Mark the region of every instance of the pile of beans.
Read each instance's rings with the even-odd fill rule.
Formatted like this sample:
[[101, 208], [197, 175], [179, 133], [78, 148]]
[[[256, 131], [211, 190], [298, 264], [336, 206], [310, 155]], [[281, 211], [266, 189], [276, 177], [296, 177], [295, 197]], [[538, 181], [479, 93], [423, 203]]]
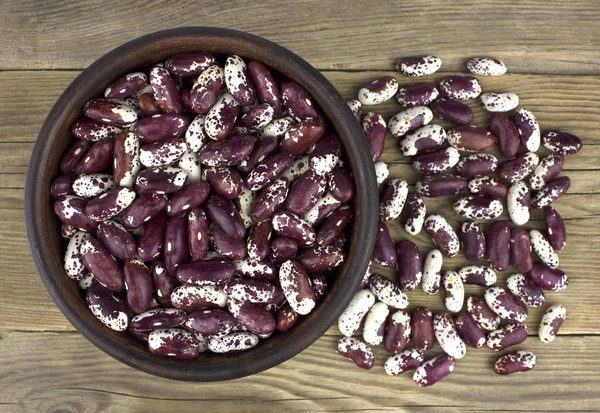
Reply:
[[64, 259], [65, 274], [80, 284], [91, 312], [108, 328], [126, 332], [147, 343], [150, 353], [192, 360], [206, 350], [218, 353], [248, 350], [277, 330], [287, 331], [314, 309], [347, 254], [354, 188], [352, 174], [343, 159], [342, 146], [303, 87], [270, 70], [258, 61], [247, 62], [235, 55], [218, 58], [207, 52], [178, 54], [144, 72], [129, 73], [107, 87], [104, 98], [93, 98], [83, 106], [83, 115], [70, 126], [74, 141], [60, 160], [60, 175], [51, 187], [55, 212], [62, 222], [62, 235], [69, 240]]
[[[566, 155], [578, 153], [582, 145], [579, 137], [557, 130], [541, 132], [534, 114], [525, 108], [517, 109], [510, 118], [504, 114], [517, 108], [520, 99], [514, 93], [483, 93], [479, 80], [473, 76], [446, 76], [437, 85], [418, 83], [402, 87], [394, 77], [384, 76], [360, 88], [358, 99], [347, 102], [362, 126], [369, 144], [380, 186], [379, 227], [373, 259], [378, 265], [397, 268], [397, 283], [381, 275], [367, 273], [360, 289], [337, 323], [343, 336], [338, 342], [338, 352], [363, 369], [374, 367], [374, 354], [370, 346], [383, 345], [391, 355], [384, 364], [386, 374], [397, 375], [415, 369], [413, 380], [420, 386], [431, 386], [452, 372], [456, 360], [465, 356], [467, 347], [480, 348], [486, 346], [497, 352], [522, 343], [529, 334], [524, 324], [529, 306], [537, 307], [545, 304], [544, 291], [561, 291], [567, 287], [567, 275], [559, 269], [558, 252], [566, 246], [565, 226], [560, 214], [550, 205], [569, 190], [570, 178], [560, 175]], [[388, 132], [399, 140], [399, 149], [403, 156], [412, 157], [412, 166], [421, 174], [411, 194], [407, 181], [397, 178], [388, 180], [388, 167], [380, 159]], [[529, 351], [515, 351], [502, 355], [493, 365], [493, 372], [504, 375], [533, 369], [537, 357]], [[441, 67], [441, 60], [434, 56], [400, 59], [396, 67], [404, 76], [415, 77], [433, 74]], [[422, 256], [417, 246], [409, 240], [394, 241], [385, 222], [400, 219], [407, 235], [418, 235], [424, 227], [436, 246]], [[420, 285], [426, 294], [441, 294], [446, 311], [434, 315], [428, 308], [418, 307], [411, 314], [406, 311], [409, 301], [407, 293]], [[567, 313], [564, 306], [557, 304], [548, 307], [539, 327], [539, 338], [545, 343], [553, 341]], [[455, 230], [442, 215], [427, 215], [425, 198], [455, 196], [452, 209], [465, 221]], [[506, 66], [497, 59], [483, 57], [470, 60], [466, 67], [472, 75], [494, 76], [506, 73]], [[361, 106], [382, 104], [395, 96], [404, 109], [386, 122], [380, 114], [373, 112], [363, 115]], [[461, 101], [478, 98], [486, 111], [493, 112], [488, 127], [472, 127], [473, 112]], [[542, 209], [546, 225], [546, 232], [522, 228], [530, 219], [531, 208]], [[455, 257], [461, 248], [467, 260], [474, 263], [457, 271], [443, 270], [445, 259]], [[519, 272], [508, 277], [506, 288], [496, 285], [496, 271], [506, 271], [511, 264]], [[485, 234], [477, 220], [494, 220], [504, 211], [504, 200], [511, 220], [491, 222]], [[484, 295], [472, 295], [465, 300], [465, 283], [486, 287]], [[432, 349], [436, 340], [445, 354], [426, 360], [424, 352]], [[434, 117], [455, 124], [450, 131], [431, 123]], [[502, 162], [487, 151], [497, 144], [506, 161]], [[550, 153], [540, 159], [536, 153], [542, 144]], [[540, 261], [534, 262], [533, 251]], [[362, 340], [355, 337], [362, 332]], [[487, 266], [481, 263], [487, 257]], [[412, 348], [407, 347], [412, 338]]]

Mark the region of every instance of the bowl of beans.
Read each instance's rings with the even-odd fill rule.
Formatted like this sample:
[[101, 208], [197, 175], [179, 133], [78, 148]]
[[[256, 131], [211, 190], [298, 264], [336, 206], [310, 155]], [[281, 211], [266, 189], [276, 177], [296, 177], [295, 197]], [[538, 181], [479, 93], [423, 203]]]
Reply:
[[72, 82], [47, 115], [32, 153], [26, 188], [26, 221], [32, 256], [49, 294], [72, 325], [97, 347], [128, 365], [148, 373], [177, 380], [200, 381], [228, 380], [254, 374], [286, 361], [313, 343], [332, 325], [347, 306], [367, 273], [377, 231], [377, 182], [369, 148], [355, 117], [335, 88], [312, 66], [285, 48], [247, 33], [217, 28], [189, 27], [154, 33], [129, 42], [98, 59]]

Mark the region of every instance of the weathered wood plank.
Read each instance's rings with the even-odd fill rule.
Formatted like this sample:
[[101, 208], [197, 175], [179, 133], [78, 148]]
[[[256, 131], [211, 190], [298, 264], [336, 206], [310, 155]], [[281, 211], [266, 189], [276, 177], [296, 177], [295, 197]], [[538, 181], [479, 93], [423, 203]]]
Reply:
[[[535, 113], [543, 129], [562, 128], [581, 137], [586, 145], [600, 144], [600, 119], [597, 115], [600, 111], [600, 78], [596, 76], [570, 76], [524, 75], [509, 74], [504, 76], [483, 78], [482, 82], [486, 91], [510, 91], [519, 94], [523, 107], [527, 107]], [[0, 72], [0, 142], [34, 142], [46, 115], [58, 97], [79, 72], [75, 71], [34, 72], [30, 71]], [[323, 73], [347, 99], [354, 98], [360, 86], [385, 74], [396, 76], [395, 72], [348, 72], [332, 71]], [[583, 149], [577, 158], [582, 168], [597, 169], [600, 157], [593, 147]], [[364, 109], [382, 113], [386, 120], [402, 109], [393, 99], [387, 103]], [[474, 125], [486, 125], [489, 114], [482, 109], [478, 100], [467, 102], [475, 112]], [[417, 80], [398, 77], [400, 84], [409, 84]], [[429, 82], [439, 79], [439, 74], [421, 79]], [[14, 93], [14, 85], [19, 85], [20, 93]]]
[[49, 69], [84, 68], [103, 54], [125, 42], [144, 34], [169, 28], [207, 24], [214, 26], [233, 28], [262, 36], [289, 48], [320, 69], [392, 69], [397, 57], [433, 53], [442, 56], [446, 70], [460, 70], [470, 56], [493, 54], [505, 60], [512, 71], [523, 73], [563, 73], [600, 74], [600, 62], [597, 46], [600, 42], [600, 29], [596, 23], [600, 17], [600, 6], [595, 2], [576, 0], [558, 5], [541, 0], [513, 1], [501, 4], [486, 0], [475, 5], [467, 0], [448, 2], [429, 0], [408, 3], [396, 1], [383, 3], [362, 2], [342, 3], [331, 0], [245, 2], [236, 0], [221, 4], [183, 0], [172, 1], [164, 8], [160, 2], [104, 1], [97, 0], [80, 3], [74, 0], [42, 3], [29, 1], [9, 1], [0, 14], [0, 38], [3, 44], [0, 69]]
[[[0, 329], [15, 330], [33, 330], [72, 331], [73, 329], [56, 307], [49, 297], [38, 275], [30, 255], [24, 228], [22, 212], [18, 210], [0, 210], [0, 226], [3, 230], [0, 239], [0, 256], [11, 258], [0, 262], [0, 291], [12, 292], [0, 295], [0, 313], [3, 317]], [[547, 294], [548, 303], [563, 303], [569, 310], [568, 320], [560, 332], [564, 334], [591, 334], [600, 332], [600, 320], [597, 316], [596, 292], [600, 289], [600, 273], [596, 262], [590, 259], [582, 260], [582, 256], [597, 257], [600, 250], [600, 235], [596, 232], [591, 232], [589, 228], [597, 228], [600, 223], [600, 218], [596, 216], [588, 218], [575, 218], [567, 220], [568, 242], [566, 249], [560, 254], [562, 268], [570, 276], [570, 287], [564, 292]], [[424, 232], [415, 237], [408, 237], [398, 222], [392, 222], [388, 224], [395, 240], [407, 238], [416, 243], [423, 255], [433, 247], [433, 243]], [[412, 309], [419, 304], [437, 311], [443, 310], [441, 295], [427, 296], [419, 289], [409, 294]], [[534, 335], [544, 309], [530, 309], [530, 316], [526, 322]], [[458, 257], [445, 261], [444, 268], [451, 269], [469, 264], [460, 253]], [[394, 270], [377, 267], [375, 271], [394, 278]], [[498, 276], [501, 283], [515, 271], [511, 268]], [[469, 294], [483, 292], [482, 288], [471, 286], [466, 288]], [[544, 224], [540, 221], [533, 221], [527, 227], [542, 229]], [[451, 218], [450, 222], [457, 228], [459, 220]], [[432, 213], [436, 211], [436, 207], [428, 205]], [[328, 334], [336, 334], [335, 328]], [[448, 206], [439, 206], [447, 210]]]
[[[139, 372], [113, 360], [77, 334], [67, 334], [4, 332], [0, 345], [0, 384], [3, 390], [0, 394], [0, 403], [6, 411], [33, 412], [51, 411], [110, 412], [187, 411], [201, 405], [203, 411], [239, 411], [242, 404], [244, 412], [285, 411], [315, 412], [392, 411], [446, 412], [455, 410], [474, 411], [518, 410], [522, 412], [545, 411], [595, 411], [600, 400], [597, 372], [600, 368], [600, 337], [560, 337], [550, 345], [531, 337], [519, 347], [535, 352], [539, 361], [534, 370], [524, 374], [501, 377], [493, 374], [489, 366], [498, 355], [486, 349], [477, 350], [469, 349], [467, 357], [457, 361], [455, 371], [444, 380], [425, 390], [418, 388], [412, 381], [411, 372], [397, 377], [386, 376], [382, 366], [387, 356], [382, 348], [376, 348], [376, 366], [370, 371], [360, 370], [336, 353], [336, 337], [323, 337], [298, 356], [269, 371], [230, 383], [176, 383]], [[440, 354], [437, 346], [427, 357]]]

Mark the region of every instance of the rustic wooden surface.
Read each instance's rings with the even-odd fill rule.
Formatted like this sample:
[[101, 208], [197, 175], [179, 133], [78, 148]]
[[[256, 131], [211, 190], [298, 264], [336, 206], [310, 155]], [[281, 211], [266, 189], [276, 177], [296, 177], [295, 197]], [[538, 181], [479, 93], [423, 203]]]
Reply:
[[[246, 2], [171, 1], [128, 2], [111, 0], [79, 2], [72, 0], [57, 2], [7, 0], [0, 11], [0, 258], [0, 412], [209, 411], [227, 412], [276, 410], [281, 411], [444, 411], [597, 411], [600, 400], [600, 319], [598, 299], [600, 288], [600, 178], [600, 3], [592, 0], [561, 2], [542, 0], [514, 1], [446, 1], [428, 0], [375, 2], [310, 0]], [[555, 343], [543, 345], [534, 335], [542, 311], [532, 310], [527, 321], [532, 335], [521, 347], [537, 352], [539, 365], [530, 373], [497, 378], [489, 369], [495, 353], [470, 349], [449, 378], [430, 389], [418, 389], [407, 376], [389, 378], [383, 371], [384, 351], [377, 349], [377, 365], [371, 372], [360, 371], [335, 353], [336, 327], [297, 357], [270, 371], [231, 383], [204, 384], [180, 383], [152, 377], [118, 363], [83, 339], [63, 317], [48, 296], [36, 272], [27, 245], [23, 219], [23, 191], [29, 155], [42, 122], [57, 97], [82, 68], [121, 43], [150, 32], [173, 27], [205, 24], [246, 30], [285, 45], [323, 71], [346, 98], [353, 98], [359, 85], [393, 70], [393, 62], [400, 56], [434, 52], [444, 60], [443, 73], [461, 71], [467, 58], [476, 55], [500, 56], [509, 66], [509, 76], [481, 79], [485, 90], [518, 92], [522, 105], [535, 112], [543, 128], [563, 128], [584, 138], [584, 150], [566, 160], [565, 171], [572, 179], [571, 191], [555, 205], [566, 220], [570, 240], [561, 256], [561, 266], [570, 276], [570, 286], [565, 292], [547, 294], [547, 302], [565, 304], [568, 317]], [[383, 160], [390, 163], [392, 174], [414, 182], [417, 176], [389, 138]], [[441, 299], [414, 291], [411, 301], [441, 310]], [[457, 222], [446, 200], [427, 200], [428, 211], [443, 212]], [[374, 107], [388, 118], [399, 110], [395, 103]], [[475, 124], [484, 125], [487, 116], [474, 102]], [[414, 239], [424, 252], [432, 244], [423, 233]], [[392, 224], [392, 233], [398, 240], [406, 235], [399, 224]], [[537, 212], [528, 226], [536, 229], [543, 225]], [[450, 268], [464, 264], [464, 257], [447, 262]], [[411, 82], [399, 76], [400, 83]]]

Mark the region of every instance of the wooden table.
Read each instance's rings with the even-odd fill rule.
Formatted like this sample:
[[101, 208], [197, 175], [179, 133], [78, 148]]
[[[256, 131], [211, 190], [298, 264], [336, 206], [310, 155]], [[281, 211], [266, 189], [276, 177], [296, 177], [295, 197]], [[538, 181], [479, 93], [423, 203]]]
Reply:
[[[482, 411], [597, 411], [600, 400], [600, 267], [600, 60], [600, 3], [594, 0], [548, 1], [445, 1], [426, 0], [374, 2], [309, 0], [277, 2], [209, 1], [131, 2], [121, 0], [44, 2], [8, 0], [0, 9], [0, 257], [0, 412], [184, 411], [230, 412], [277, 411]], [[553, 344], [542, 344], [536, 336], [541, 310], [531, 310], [527, 321], [531, 336], [521, 347], [536, 352], [539, 364], [529, 374], [495, 377], [489, 366], [496, 355], [490, 351], [469, 349], [467, 357], [458, 361], [453, 375], [430, 389], [419, 389], [408, 376], [392, 377], [383, 374], [384, 350], [376, 349], [377, 365], [372, 371], [361, 371], [335, 353], [338, 332], [335, 327], [302, 354], [272, 370], [234, 382], [210, 384], [180, 383], [153, 377], [130, 368], [102, 353], [75, 331], [50, 300], [35, 270], [27, 243], [23, 219], [23, 191], [29, 155], [41, 124], [56, 98], [80, 71], [106, 52], [124, 42], [153, 31], [185, 25], [211, 25], [235, 28], [264, 36], [293, 50], [325, 73], [346, 98], [353, 98], [362, 83], [392, 72], [397, 57], [433, 52], [445, 61], [441, 73], [425, 80], [432, 81], [447, 73], [461, 71], [468, 56], [491, 55], [504, 59], [511, 73], [500, 78], [482, 78], [484, 90], [518, 92], [522, 105], [535, 112], [543, 128], [562, 128], [583, 138], [584, 150], [566, 160], [564, 173], [572, 178], [571, 191], [555, 204], [566, 221], [569, 236], [567, 248], [560, 255], [562, 268], [570, 275], [570, 286], [565, 292], [547, 294], [547, 303], [564, 303], [569, 314], [559, 336]], [[413, 184], [417, 176], [396, 149], [396, 141], [390, 137], [383, 160], [389, 163], [393, 176], [405, 177]], [[428, 212], [441, 212], [458, 222], [448, 199], [427, 200]], [[411, 292], [411, 301], [441, 310], [441, 298]], [[375, 108], [388, 118], [400, 109], [395, 103]], [[414, 238], [424, 252], [433, 245], [424, 234]], [[474, 124], [483, 125], [488, 115], [477, 107]], [[528, 227], [542, 228], [541, 215], [536, 212]], [[447, 268], [458, 267], [466, 262], [460, 257], [447, 262]], [[397, 223], [391, 231], [398, 240], [406, 235]], [[412, 82], [398, 75], [403, 85]]]

